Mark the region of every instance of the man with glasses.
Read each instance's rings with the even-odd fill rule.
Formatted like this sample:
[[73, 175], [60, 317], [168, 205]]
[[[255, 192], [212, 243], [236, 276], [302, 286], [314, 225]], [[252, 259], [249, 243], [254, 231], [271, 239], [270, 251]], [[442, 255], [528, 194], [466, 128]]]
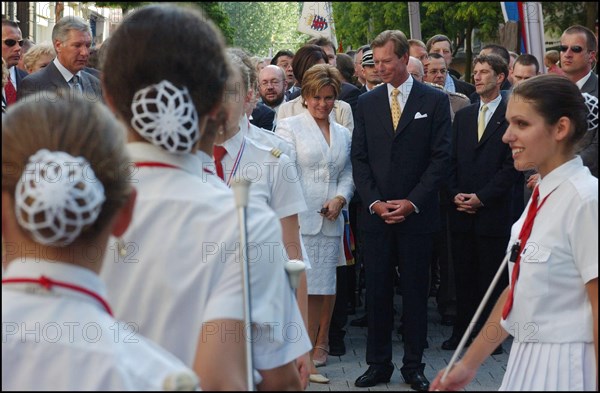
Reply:
[[591, 71], [596, 61], [597, 51], [597, 41], [593, 32], [584, 26], [575, 25], [566, 29], [561, 36], [559, 49], [560, 53], [561, 67], [567, 77], [578, 86], [581, 91], [592, 95], [598, 98], [598, 79], [596, 74]]
[[3, 107], [8, 107], [17, 101], [17, 90], [20, 86], [21, 80], [28, 74], [16, 67], [22, 56], [22, 50], [23, 40], [21, 31], [17, 23], [6, 19], [2, 19], [2, 57], [6, 63], [9, 73], [9, 77], [3, 91], [2, 97], [3, 103]]

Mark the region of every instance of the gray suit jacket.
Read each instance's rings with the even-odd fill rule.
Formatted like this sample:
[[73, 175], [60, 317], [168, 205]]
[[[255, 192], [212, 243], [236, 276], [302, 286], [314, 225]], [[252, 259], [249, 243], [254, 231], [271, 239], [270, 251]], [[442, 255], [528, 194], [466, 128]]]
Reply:
[[[55, 92], [60, 89], [70, 89], [69, 85], [52, 61], [48, 66], [35, 73], [29, 75], [23, 79], [17, 92], [19, 101], [22, 98], [32, 94], [43, 94], [42, 91], [50, 91]], [[102, 93], [99, 79], [84, 71], [80, 71], [83, 96], [87, 99], [94, 102], [102, 102]]]
[[590, 76], [584, 85], [582, 86], [581, 91], [582, 92], [588, 93], [598, 98], [598, 78], [596, 74], [592, 71], [592, 72]]

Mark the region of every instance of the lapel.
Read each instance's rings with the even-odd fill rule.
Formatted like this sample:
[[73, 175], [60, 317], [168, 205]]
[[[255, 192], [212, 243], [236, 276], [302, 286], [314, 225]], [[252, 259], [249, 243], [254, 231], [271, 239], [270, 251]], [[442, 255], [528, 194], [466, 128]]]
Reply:
[[[421, 107], [424, 101], [422, 97], [425, 91], [422, 84], [417, 81], [413, 80], [413, 85], [410, 94], [402, 111], [401, 117], [397, 129], [396, 136], [400, 134], [410, 123], [414, 118], [416, 114]], [[391, 113], [390, 118], [391, 120]]]
[[391, 118], [391, 110], [387, 92], [387, 84], [383, 84], [371, 91], [373, 95], [374, 104], [369, 110], [373, 108], [377, 112], [377, 116], [380, 120], [383, 126], [384, 130], [390, 137], [394, 138], [394, 133], [393, 126]]
[[477, 147], [481, 146], [484, 143], [500, 128], [505, 121], [506, 104], [502, 99], [499, 104], [487, 125], [485, 129], [481, 139], [477, 145]]
[[[321, 154], [320, 154], [323, 159], [328, 157], [329, 153], [329, 147], [318, 125], [314, 119], [307, 110], [304, 114], [304, 121], [306, 125], [305, 130], [308, 132], [304, 132], [306, 138], [312, 140], [311, 145], [315, 147], [318, 146]], [[332, 128], [330, 125], [330, 143], [332, 143]]]
[[[44, 71], [46, 71], [48, 75], [48, 79], [52, 84], [58, 88], [70, 89], [70, 86], [56, 67], [53, 62], [50, 62]], [[41, 72], [43, 71], [38, 71]]]

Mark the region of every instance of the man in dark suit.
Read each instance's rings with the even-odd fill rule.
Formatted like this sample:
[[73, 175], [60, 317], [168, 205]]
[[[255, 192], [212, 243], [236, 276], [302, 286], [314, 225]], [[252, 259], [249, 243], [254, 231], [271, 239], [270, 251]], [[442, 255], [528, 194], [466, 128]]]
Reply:
[[425, 391], [430, 385], [424, 374], [423, 351], [426, 345], [429, 268], [433, 244], [432, 234], [440, 229], [438, 191], [443, 179], [447, 177], [450, 148], [450, 108], [448, 96], [413, 79], [408, 72], [409, 48], [408, 40], [400, 30], [387, 30], [378, 35], [371, 45], [377, 70], [384, 84], [360, 96], [357, 105], [351, 152], [354, 182], [364, 206], [360, 216], [363, 233], [368, 324], [366, 361], [369, 369], [355, 381], [355, 387], [368, 387], [389, 381], [394, 369], [392, 361], [393, 299], [394, 293], [393, 268], [399, 259], [404, 319], [404, 353], [401, 371], [404, 379], [414, 390]]
[[24, 78], [21, 87], [18, 91], [18, 97], [21, 98], [31, 94], [39, 93], [45, 90], [55, 91], [59, 89], [70, 89], [74, 92], [82, 95], [87, 99], [93, 101], [102, 101], [102, 93], [99, 79], [82, 69], [86, 67], [92, 40], [90, 25], [83, 19], [78, 17], [68, 16], [59, 20], [54, 27], [52, 33], [52, 39], [57, 56], [48, 66], [39, 71]]
[[[474, 62], [474, 76], [477, 92], [481, 98], [479, 104], [473, 104], [458, 111], [453, 121], [452, 148], [448, 193], [454, 205], [454, 209], [450, 209], [449, 218], [457, 300], [457, 316], [451, 337], [442, 344], [444, 350], [454, 350], [457, 346], [500, 265], [505, 253], [514, 216], [513, 210], [517, 208], [523, 209], [523, 196], [514, 191], [523, 189], [523, 174], [515, 170], [510, 147], [501, 140], [508, 126], [505, 118], [506, 104], [500, 93], [500, 87], [508, 75], [508, 67], [505, 61], [497, 55], [479, 55]], [[486, 319], [500, 294], [508, 284], [508, 276], [504, 273], [475, 328], [474, 335]], [[501, 353], [502, 349], [500, 345], [494, 353]]]
[[27, 76], [28, 73], [18, 68], [17, 65], [22, 57], [22, 46], [24, 42], [21, 31], [17, 23], [3, 18], [2, 21], [2, 57], [6, 64], [8, 71], [8, 77], [7, 84], [4, 88], [2, 93], [2, 108], [7, 107], [16, 102], [17, 92], [20, 87], [22, 79]]

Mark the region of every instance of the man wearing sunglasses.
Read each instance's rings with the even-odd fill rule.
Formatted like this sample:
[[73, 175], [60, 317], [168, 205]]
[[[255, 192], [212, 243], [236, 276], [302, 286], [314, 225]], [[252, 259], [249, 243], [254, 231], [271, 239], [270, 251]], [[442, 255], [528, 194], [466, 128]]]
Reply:
[[575, 25], [566, 29], [561, 36], [559, 49], [561, 62], [561, 67], [567, 77], [579, 87], [581, 91], [592, 95], [598, 98], [598, 79], [596, 74], [592, 72], [593, 65], [596, 61], [597, 49], [597, 41], [593, 32], [584, 26]]
[[18, 93], [19, 98], [32, 94], [40, 94], [44, 91], [56, 91], [60, 89], [69, 89], [76, 94], [82, 94], [84, 98], [93, 101], [102, 101], [102, 94], [99, 79], [84, 70], [88, 61], [92, 39], [92, 35], [89, 23], [79, 17], [67, 16], [60, 19], [53, 28], [52, 35], [52, 41], [57, 54], [56, 58], [43, 69], [26, 77], [23, 81]]
[[9, 71], [9, 79], [2, 93], [3, 107], [8, 106], [16, 102], [17, 96], [17, 89], [20, 87], [21, 81], [28, 73], [19, 69], [16, 66], [21, 58], [22, 54], [21, 48], [23, 44], [23, 40], [21, 31], [17, 23], [6, 19], [2, 19], [2, 57], [6, 63]]

